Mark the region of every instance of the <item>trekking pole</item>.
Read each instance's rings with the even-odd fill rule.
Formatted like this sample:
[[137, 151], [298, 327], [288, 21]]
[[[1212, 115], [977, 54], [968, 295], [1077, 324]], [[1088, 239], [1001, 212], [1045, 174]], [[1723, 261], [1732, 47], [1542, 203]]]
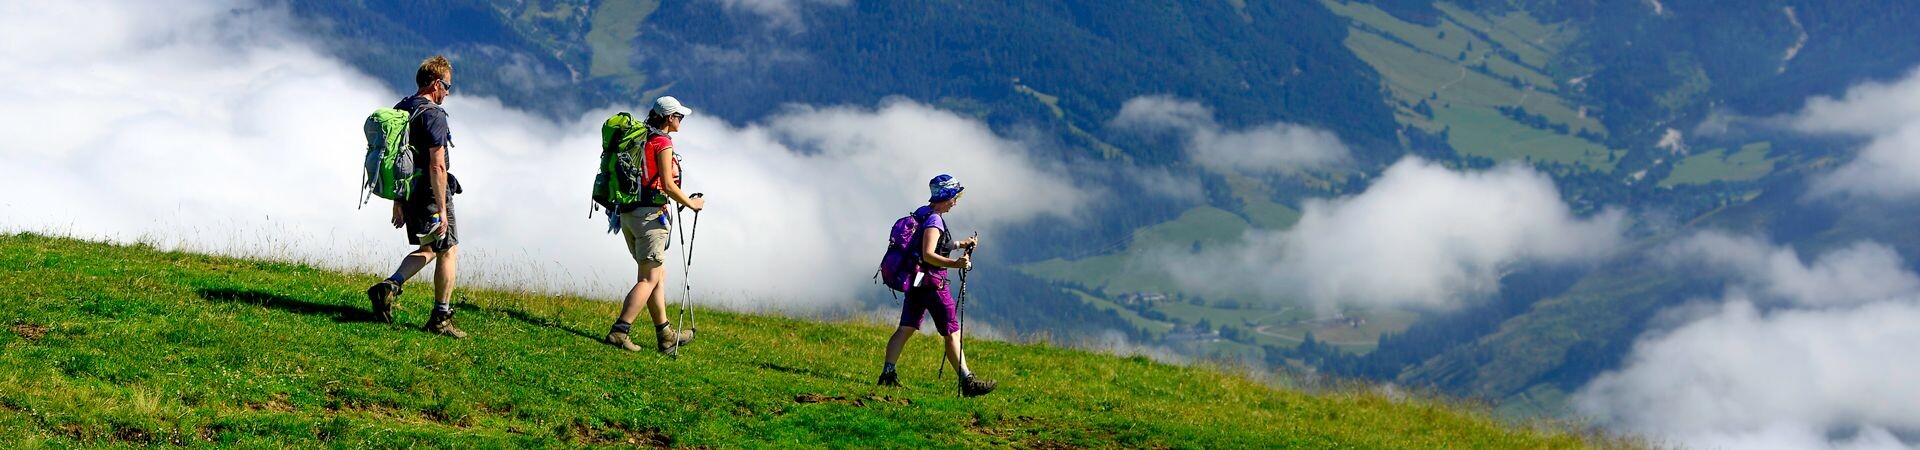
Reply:
[[[683, 295], [679, 317], [689, 330], [697, 333], [697, 325], [693, 323], [695, 317], [690, 308], [691, 289], [690, 284], [690, 272], [692, 251], [690, 247], [692, 239], [688, 235], [680, 220], [684, 218], [685, 204], [677, 206], [675, 213], [675, 226], [681, 245], [681, 251], [683, 267]], [[699, 212], [696, 209], [693, 227], [696, 237]], [[693, 198], [702, 198], [703, 194], [695, 193], [688, 197]]]
[[[698, 225], [701, 211], [697, 210], [694, 213], [694, 218], [691, 227], [692, 231], [685, 246], [686, 254], [685, 258], [686, 272], [683, 276], [690, 282], [690, 277], [691, 257], [695, 255], [693, 245], [697, 243], [697, 237]], [[688, 320], [689, 330], [697, 332], [697, 316], [696, 311], [689, 310], [688, 315]], [[704, 195], [700, 193], [694, 193], [694, 197], [700, 197]], [[686, 294], [690, 297], [690, 286], [688, 286]]]
[[[971, 270], [969, 266], [968, 268], [963, 268], [960, 277], [960, 293], [958, 305], [958, 321], [960, 326], [960, 330], [956, 331], [956, 339], [963, 339], [964, 331], [965, 305], [966, 295], [967, 275]], [[946, 358], [942, 358], [938, 376], [943, 378]], [[964, 251], [964, 256], [970, 258], [975, 247], [970, 247]], [[972, 237], [977, 239], [978, 233], [974, 232]], [[960, 368], [956, 366], [956, 371]]]

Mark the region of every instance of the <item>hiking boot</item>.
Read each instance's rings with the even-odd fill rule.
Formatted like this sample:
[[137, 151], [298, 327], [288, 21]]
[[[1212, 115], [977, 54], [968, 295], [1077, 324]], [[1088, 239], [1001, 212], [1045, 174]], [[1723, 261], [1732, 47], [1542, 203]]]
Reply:
[[671, 323], [656, 326], [658, 351], [662, 353], [677, 356], [678, 348], [693, 341], [695, 334], [691, 331], [678, 331], [672, 327]]
[[423, 330], [428, 332], [447, 336], [459, 339], [463, 339], [467, 337], [467, 333], [456, 328], [451, 321], [455, 312], [450, 310], [446, 312], [435, 311], [423, 327]]
[[877, 385], [882, 386], [898, 387], [900, 384], [897, 379], [897, 373], [892, 371], [887, 371], [880, 375]]
[[973, 397], [987, 394], [995, 390], [997, 383], [993, 381], [980, 380], [972, 376], [962, 378], [959, 382], [959, 388], [960, 394], [964, 397]]
[[366, 292], [371, 304], [371, 311], [376, 320], [385, 323], [393, 323], [393, 309], [394, 301], [401, 293], [401, 287], [391, 280], [384, 280], [369, 288]]
[[620, 349], [637, 352], [643, 350], [644, 348], [632, 342], [628, 333], [615, 331], [609, 333], [605, 339], [606, 343]]

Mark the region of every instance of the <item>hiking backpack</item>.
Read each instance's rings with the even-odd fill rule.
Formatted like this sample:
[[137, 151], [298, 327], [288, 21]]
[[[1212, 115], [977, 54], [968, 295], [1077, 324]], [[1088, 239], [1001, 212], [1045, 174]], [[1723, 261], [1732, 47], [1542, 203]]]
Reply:
[[668, 199], [664, 192], [654, 187], [652, 178], [659, 174], [649, 174], [647, 161], [634, 161], [632, 149], [635, 145], [644, 146], [654, 135], [653, 130], [627, 112], [619, 112], [607, 119], [602, 125], [602, 140], [598, 172], [593, 182], [591, 199], [598, 207], [607, 209], [610, 214], [616, 214], [639, 207], [655, 207], [667, 205]]
[[410, 144], [410, 123], [412, 116], [437, 106], [429, 104], [413, 112], [390, 108], [379, 108], [367, 117], [362, 128], [367, 142], [366, 152], [363, 159], [362, 207], [374, 196], [391, 200], [405, 200], [410, 196], [417, 173], [414, 148]]
[[927, 217], [912, 213], [898, 219], [891, 228], [888, 237], [889, 243], [876, 274], [876, 279], [894, 291], [904, 293], [910, 291], [915, 280], [922, 272], [919, 239], [921, 228]]

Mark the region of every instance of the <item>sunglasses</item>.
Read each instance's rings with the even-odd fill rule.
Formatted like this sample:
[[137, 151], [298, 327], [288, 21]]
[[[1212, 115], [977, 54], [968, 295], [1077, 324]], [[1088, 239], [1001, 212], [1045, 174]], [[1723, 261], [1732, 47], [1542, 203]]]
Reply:
[[435, 80], [439, 83], [450, 93], [454, 92], [454, 87], [453, 83], [449, 80], [445, 79]]

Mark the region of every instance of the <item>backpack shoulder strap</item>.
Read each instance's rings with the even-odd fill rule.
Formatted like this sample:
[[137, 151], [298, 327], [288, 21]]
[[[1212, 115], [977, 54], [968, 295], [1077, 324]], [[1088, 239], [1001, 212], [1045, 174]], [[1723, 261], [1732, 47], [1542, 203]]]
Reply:
[[934, 213], [930, 211], [926, 214], [921, 214], [917, 210], [910, 213], [909, 216], [913, 217], [916, 223], [914, 227], [913, 237], [909, 243], [910, 251], [916, 256], [920, 254], [922, 247], [922, 238], [927, 227], [927, 222]]
[[646, 174], [649, 178], [646, 184], [653, 184], [653, 182], [661, 180], [666, 169], [665, 165], [657, 161], [658, 153], [648, 154], [646, 150], [653, 137], [664, 135], [658, 132], [654, 127], [648, 125], [642, 124], [646, 131], [640, 140], [640, 144], [642, 149], [641, 156], [647, 160], [643, 164], [650, 163], [655, 164], [657, 169]]

